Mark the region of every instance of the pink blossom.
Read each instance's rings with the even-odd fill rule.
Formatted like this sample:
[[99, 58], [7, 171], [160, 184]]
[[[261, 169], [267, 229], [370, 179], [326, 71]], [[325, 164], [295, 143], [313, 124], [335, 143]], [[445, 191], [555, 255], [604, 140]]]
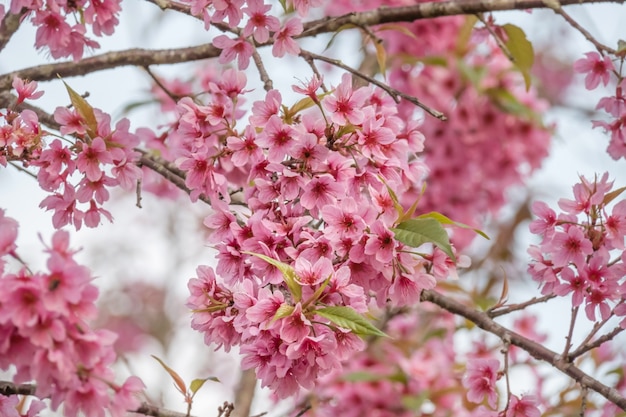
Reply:
[[61, 15], [55, 11], [45, 10], [37, 10], [32, 20], [34, 24], [38, 26], [36, 34], [35, 47], [40, 48], [47, 46], [49, 47], [52, 55], [57, 55], [58, 51], [63, 50], [67, 47], [70, 38], [71, 28], [65, 21]]
[[301, 304], [297, 303], [290, 315], [281, 319], [280, 335], [282, 340], [290, 344], [295, 343], [300, 343], [304, 338], [310, 334], [312, 325], [310, 321], [303, 313]]
[[506, 412], [505, 417], [540, 417], [541, 413], [537, 406], [538, 401], [536, 396], [532, 395], [525, 395], [520, 398], [519, 399], [516, 395], [512, 395]]
[[303, 32], [303, 28], [301, 20], [297, 18], [293, 18], [288, 20], [280, 30], [275, 32], [274, 37], [274, 43], [272, 47], [272, 53], [275, 57], [279, 58], [283, 57], [286, 53], [293, 55], [298, 55], [300, 52], [300, 48], [296, 41], [292, 38]]
[[585, 236], [582, 230], [576, 226], [571, 226], [564, 232], [555, 232], [554, 236], [549, 246], [554, 250], [552, 260], [555, 266], [565, 266], [571, 262], [582, 265], [586, 256], [593, 252], [592, 243]]
[[552, 235], [557, 220], [555, 212], [544, 202], [537, 201], [532, 204], [532, 212], [540, 218], [532, 221], [529, 226], [531, 233], [549, 237]]
[[37, 82], [33, 81], [27, 82], [16, 76], [13, 80], [12, 87], [17, 91], [18, 95], [17, 104], [22, 103], [24, 100], [29, 99], [33, 100], [39, 98], [45, 93], [42, 91], [34, 92], [37, 88]]
[[593, 90], [601, 83], [606, 86], [609, 81], [611, 72], [616, 70], [615, 69], [612, 62], [608, 55], [601, 57], [598, 52], [589, 52], [585, 54], [586, 58], [579, 59], [574, 64], [574, 71], [582, 73], [586, 73], [585, 82], [585, 87], [589, 90]]
[[350, 74], [346, 73], [342, 76], [342, 80], [335, 90], [333, 94], [325, 97], [322, 102], [324, 108], [329, 114], [330, 119], [335, 123], [339, 125], [344, 125], [348, 123], [355, 125], [361, 124], [364, 119], [364, 115], [362, 108], [370, 92], [368, 88], [362, 87], [354, 91], [352, 85], [352, 79]]
[[10, 395], [8, 396], [0, 395], [0, 415], [3, 417], [21, 417], [17, 410], [17, 407], [20, 400], [17, 395]]
[[225, 64], [230, 62], [237, 58], [238, 67], [241, 71], [248, 67], [250, 58], [254, 51], [253, 47], [245, 38], [241, 38], [232, 39], [225, 35], [220, 35], [215, 38], [213, 42], [214, 46], [222, 50], [219, 57], [219, 62]]
[[335, 204], [338, 195], [342, 192], [342, 187], [329, 175], [325, 174], [314, 178], [305, 185], [300, 201], [301, 205], [311, 211], [315, 215], [318, 211], [320, 209], [329, 204]]
[[256, 42], [263, 43], [267, 42], [269, 39], [270, 31], [275, 32], [280, 29], [280, 22], [277, 17], [268, 15], [267, 12], [271, 10], [271, 5], [264, 4], [263, 0], [247, 0], [247, 7], [243, 8], [243, 12], [249, 16], [249, 19], [243, 31], [243, 36], [246, 37], [253, 35]]
[[497, 399], [496, 382], [499, 377], [498, 372], [500, 365], [499, 361], [495, 359], [472, 359], [467, 363], [466, 371], [462, 382], [464, 387], [468, 388], [467, 397], [468, 400], [475, 403], [481, 403], [486, 396], [489, 407], [495, 408], [497, 403]]
[[108, 151], [105, 143], [103, 139], [97, 136], [90, 144], [82, 143], [82, 150], [78, 155], [76, 159], [77, 168], [86, 175], [86, 178], [91, 181], [96, 181], [100, 179], [103, 174], [100, 164], [111, 164], [113, 161], [112, 153]]
[[262, 127], [269, 121], [272, 116], [278, 115], [282, 101], [281, 93], [277, 90], [271, 90], [267, 92], [264, 100], [254, 102], [252, 108], [252, 114], [249, 119], [250, 123], [255, 126]]
[[16, 248], [15, 242], [17, 238], [18, 230], [18, 223], [15, 219], [5, 216], [5, 209], [0, 209], [0, 257], [13, 252]]
[[271, 116], [264, 129], [263, 132], [258, 135], [257, 144], [262, 147], [268, 148], [268, 154], [267, 159], [271, 162], [282, 162], [286, 155], [288, 155], [295, 144], [294, 137], [296, 133], [292, 127], [286, 124], [277, 116]]
[[395, 253], [396, 242], [393, 234], [379, 219], [370, 226], [370, 235], [365, 246], [365, 255], [374, 255], [376, 260], [386, 264], [391, 262]]
[[314, 263], [302, 257], [300, 257], [296, 260], [294, 268], [300, 284], [308, 286], [313, 286], [321, 283], [330, 278], [334, 271], [331, 260], [324, 257], [317, 259]]
[[[226, 17], [228, 18], [228, 25], [231, 27], [236, 27], [239, 23], [243, 16], [242, 7], [244, 3], [244, 0], [213, 0], [213, 5], [215, 12], [212, 18], [212, 22], [223, 22]], [[240, 67], [240, 69], [245, 69], [245, 67]]]

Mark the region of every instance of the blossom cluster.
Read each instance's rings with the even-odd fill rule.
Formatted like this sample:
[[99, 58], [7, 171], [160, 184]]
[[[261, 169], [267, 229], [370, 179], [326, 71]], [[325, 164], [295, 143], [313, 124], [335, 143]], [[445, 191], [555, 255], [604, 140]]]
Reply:
[[[528, 251], [532, 260], [529, 267], [530, 275], [541, 285], [542, 294], [571, 295], [572, 307], [583, 307], [589, 321], [605, 321], [614, 315], [626, 316], [625, 296], [626, 258], [625, 244], [626, 228], [626, 200], [617, 200], [624, 188], [612, 190], [613, 185], [606, 172], [602, 177], [591, 180], [581, 176], [581, 182], [573, 187], [574, 199], [560, 199], [558, 203], [561, 212], [557, 213], [544, 202], [535, 202], [532, 207], [533, 212], [538, 218], [531, 223], [530, 228], [531, 232], [542, 237], [541, 244], [531, 246]], [[622, 328], [626, 328], [626, 318], [621, 323]]]
[[[255, 368], [264, 386], [270, 386], [280, 398], [293, 394], [302, 387], [311, 389], [318, 378], [340, 367], [340, 361], [363, 347], [355, 317], [368, 311], [369, 304], [405, 306], [418, 303], [421, 290], [435, 287], [436, 279], [444, 279], [455, 266], [438, 247], [430, 255], [414, 253], [413, 249], [396, 239], [393, 230], [404, 214], [395, 196], [422, 179], [427, 170], [418, 154], [423, 148], [423, 137], [414, 122], [404, 122], [397, 116], [395, 104], [384, 92], [367, 87], [353, 88], [351, 76], [345, 75], [329, 95], [317, 94], [323, 82], [316, 77], [293, 89], [304, 97], [291, 108], [284, 104], [279, 91], [269, 90], [264, 100], [253, 103], [248, 125], [238, 131], [235, 123], [246, 76], [231, 69], [211, 88], [211, 102], [201, 106], [185, 98], [178, 102], [179, 121], [168, 139], [179, 154], [176, 163], [187, 174], [186, 184], [192, 191], [192, 197], [203, 195], [210, 198], [215, 212], [204, 221], [211, 230], [210, 241], [218, 251], [216, 269], [200, 266], [197, 277], [189, 283], [191, 295], [187, 304], [193, 311], [192, 327], [205, 333], [205, 340], [227, 349], [240, 344], [244, 367]], [[238, 209], [237, 199], [244, 197], [246, 209]], [[234, 194], [228, 186], [240, 186]]]
[[[477, 29], [470, 38], [463, 34], [471, 18], [456, 16], [403, 23], [404, 30], [392, 30], [388, 27], [374, 32], [383, 40], [387, 55], [398, 57], [388, 61], [390, 85], [405, 93], [418, 98], [425, 104], [444, 113], [448, 120], [444, 123], [429, 116], [425, 117], [420, 129], [427, 139], [424, 155], [429, 171], [427, 179], [428, 189], [420, 202], [420, 209], [426, 211], [438, 211], [458, 221], [481, 228], [490, 214], [495, 216], [506, 201], [506, 191], [512, 186], [519, 185], [537, 168], [548, 154], [552, 130], [542, 124], [540, 115], [545, 111], [548, 103], [539, 98], [535, 88], [526, 89], [521, 74], [513, 70], [513, 66], [491, 35], [482, 37]], [[365, 2], [344, 0], [330, 2], [327, 7], [328, 13], [335, 14], [374, 9], [378, 7], [406, 5], [405, 2], [394, 0], [376, 0]], [[399, 105], [399, 114], [406, 120], [417, 117], [415, 105], [403, 100]], [[461, 248], [470, 242], [475, 235], [459, 228], [454, 234], [456, 245]], [[417, 187], [405, 196], [411, 199], [421, 190]], [[504, 32], [494, 25], [494, 33]]]
[[[74, 0], [70, 1], [60, 0], [49, 0], [44, 2], [28, 0], [12, 0], [6, 13], [19, 14], [24, 14], [24, 18], [30, 17], [30, 22], [37, 28], [35, 42], [35, 48], [47, 50], [52, 58], [57, 59], [71, 56], [75, 62], [82, 57], [86, 49], [94, 49], [99, 47], [98, 43], [92, 39], [88, 33], [88, 27], [94, 35], [99, 37], [112, 35], [118, 23], [118, 15], [121, 10], [121, 0]], [[5, 9], [1, 8], [0, 16]]]
[[594, 121], [594, 127], [600, 127], [610, 134], [610, 141], [607, 150], [608, 154], [614, 159], [626, 158], [626, 97], [623, 92], [626, 88], [626, 78], [616, 70], [613, 59], [621, 61], [620, 70], [623, 66], [624, 54], [619, 58], [605, 54], [601, 55], [597, 52], [588, 52], [585, 58], [580, 59], [574, 63], [574, 70], [585, 75], [585, 86], [589, 91], [597, 88], [601, 85], [606, 86], [613, 81], [615, 86], [615, 93], [600, 99], [596, 107], [597, 110], [602, 110], [608, 114], [609, 119]]
[[[19, 259], [15, 242], [18, 230], [18, 223], [0, 210], [0, 317], [0, 369], [8, 371], [11, 366], [15, 367], [14, 382], [19, 383], [35, 381], [37, 385], [37, 397], [50, 399], [52, 410], [64, 404], [64, 414], [69, 417], [75, 417], [81, 412], [91, 416], [104, 416], [104, 410], [108, 410], [112, 416], [124, 416], [127, 410], [138, 408], [139, 402], [135, 395], [143, 389], [143, 383], [136, 377], [130, 377], [121, 385], [116, 384], [111, 366], [116, 358], [112, 345], [116, 336], [105, 330], [93, 330], [87, 323], [97, 315], [95, 303], [98, 293], [88, 269], [74, 261], [75, 250], [69, 247], [69, 234], [64, 231], [56, 231], [47, 250], [47, 272], [33, 272], [25, 266], [15, 273], [5, 271], [7, 258]], [[37, 413], [42, 407], [40, 403], [34, 403], [33, 413]], [[16, 411], [2, 415], [17, 416]]]
[[[129, 132], [130, 122], [123, 118], [112, 128], [110, 115], [90, 106], [68, 87], [75, 108], [58, 107], [54, 113], [54, 119], [60, 126], [60, 133], [66, 136], [52, 139], [53, 135], [41, 128], [36, 112], [29, 110], [19, 111], [8, 109], [6, 114], [0, 114], [5, 122], [0, 128], [0, 165], [6, 166], [7, 162], [21, 162], [24, 166], [37, 168], [37, 179], [40, 187], [51, 194], [41, 202], [40, 207], [53, 211], [53, 224], [56, 229], [70, 224], [79, 230], [83, 223], [88, 227], [95, 227], [100, 224], [102, 217], [112, 221], [112, 215], [101, 206], [110, 198], [109, 188], [118, 186], [126, 190], [133, 189], [142, 172], [136, 164], [139, 154], [135, 149], [139, 142], [139, 137]], [[12, 84], [18, 94], [17, 105], [28, 99], [37, 99], [43, 92], [36, 92], [37, 84], [16, 78]]]

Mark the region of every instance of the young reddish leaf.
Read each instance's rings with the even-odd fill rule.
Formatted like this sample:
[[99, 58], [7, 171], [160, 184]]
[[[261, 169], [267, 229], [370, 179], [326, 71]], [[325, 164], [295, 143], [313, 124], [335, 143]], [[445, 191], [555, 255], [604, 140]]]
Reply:
[[93, 108], [86, 100], [75, 91], [64, 81], [63, 82], [66, 88], [72, 104], [81, 117], [82, 117], [86, 124], [85, 128], [89, 137], [93, 140], [97, 135], [97, 122]]
[[626, 190], [626, 187], [623, 187], [606, 194], [604, 198], [602, 204], [607, 205], [621, 194]]
[[192, 398], [196, 393], [204, 384], [207, 381], [222, 382], [216, 377], [212, 376], [207, 378], [201, 379], [194, 379], [190, 384], [190, 390], [192, 394]]
[[479, 20], [477, 16], [473, 15], [470, 15], [465, 18], [465, 21], [461, 27], [458, 34], [457, 38], [456, 47], [456, 51], [460, 56], [464, 56], [466, 53], [468, 48], [467, 46], [470, 40], [474, 27]]
[[436, 220], [442, 224], [448, 224], [453, 225], [457, 227], [466, 229], [470, 229], [484, 238], [490, 241], [490, 238], [484, 232], [479, 229], [470, 227], [472, 226], [452, 220], [446, 216], [438, 212], [430, 212], [418, 216], [417, 218], [432, 218]]
[[382, 40], [375, 40], [373, 41], [376, 51], [376, 56], [379, 67], [380, 72], [386, 80], [386, 65], [387, 57], [385, 49]]
[[388, 30], [399, 32], [416, 40], [419, 38], [415, 34], [402, 24], [392, 23], [384, 24], [376, 27], [375, 30], [376, 33], [384, 31], [390, 31]]
[[510, 24], [506, 24], [501, 27], [506, 32], [508, 40], [504, 44], [510, 53], [514, 63], [523, 76], [527, 91], [530, 87], [530, 71], [534, 62], [534, 51], [532, 45], [528, 40], [523, 30], [517, 26]]
[[172, 369], [168, 366], [159, 358], [154, 355], [151, 355], [154, 359], [158, 361], [161, 365], [170, 375], [174, 381], [177, 388], [182, 394], [186, 394], [187, 390], [186, 385], [183, 380], [177, 373], [177, 372]]
[[356, 311], [350, 307], [344, 306], [334, 306], [319, 309], [315, 311], [316, 314], [329, 320], [340, 327], [351, 330], [356, 334], [361, 335], [368, 335], [388, 337], [386, 334], [377, 328]]
[[426, 190], [426, 183], [423, 183], [422, 188], [420, 194], [416, 200], [406, 212], [399, 217], [398, 221], [399, 223], [409, 219], [412, 217], [416, 210], [419, 202], [424, 194]]
[[496, 304], [489, 309], [492, 310], [501, 307], [507, 302], [508, 298], [508, 292], [509, 290], [508, 279], [506, 275], [504, 277], [503, 285], [500, 297]]
[[418, 247], [425, 243], [432, 243], [438, 247], [446, 253], [450, 259], [457, 262], [451, 246], [448, 235], [440, 222], [432, 218], [421, 218], [408, 220], [400, 223], [395, 228], [391, 229], [394, 233], [397, 240], [412, 247]]
[[242, 252], [244, 253], [255, 256], [263, 260], [279, 269], [283, 276], [285, 282], [293, 297], [295, 302], [299, 302], [302, 297], [302, 289], [298, 281], [296, 273], [294, 269], [289, 265], [282, 262], [269, 257], [265, 255], [259, 254], [252, 252]]

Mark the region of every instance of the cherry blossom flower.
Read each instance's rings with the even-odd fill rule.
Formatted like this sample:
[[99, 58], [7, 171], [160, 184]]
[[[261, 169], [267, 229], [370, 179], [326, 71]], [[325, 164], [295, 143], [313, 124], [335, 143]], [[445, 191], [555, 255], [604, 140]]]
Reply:
[[17, 104], [21, 104], [24, 100], [29, 99], [33, 100], [41, 97], [45, 92], [41, 91], [36, 92], [37, 86], [37, 82], [34, 81], [26, 82], [20, 78], [14, 77], [12, 85], [18, 94]]
[[275, 57], [279, 58], [283, 57], [286, 53], [293, 55], [299, 54], [300, 48], [297, 43], [293, 38], [303, 32], [303, 28], [301, 20], [297, 18], [292, 18], [287, 21], [280, 30], [276, 31], [274, 35], [274, 43], [272, 47], [272, 53]]
[[248, 67], [250, 58], [252, 56], [254, 49], [252, 45], [244, 38], [240, 38], [232, 39], [225, 35], [220, 35], [214, 39], [213, 44], [218, 48], [222, 49], [219, 58], [219, 62], [223, 64], [231, 62], [237, 58], [238, 67], [241, 71]]
[[367, 98], [371, 93], [368, 88], [362, 87], [356, 90], [352, 89], [352, 80], [350, 75], [346, 73], [342, 77], [342, 81], [336, 88], [333, 94], [325, 97], [322, 102], [324, 108], [330, 115], [330, 119], [335, 123], [342, 125], [349, 123], [356, 125], [361, 124], [364, 119], [364, 115], [362, 108]]
[[271, 5], [264, 4], [263, 0], [247, 0], [247, 7], [243, 8], [243, 12], [249, 16], [249, 19], [243, 31], [243, 36], [246, 37], [253, 35], [256, 42], [263, 43], [267, 42], [269, 39], [270, 31], [275, 32], [280, 29], [280, 22], [277, 17], [268, 15], [267, 12], [271, 9]]
[[586, 73], [585, 82], [585, 87], [589, 90], [595, 89], [601, 82], [605, 86], [608, 84], [611, 72], [616, 70], [615, 69], [609, 56], [607, 55], [603, 57], [597, 52], [589, 52], [585, 54], [586, 58], [579, 59], [574, 64], [574, 71], [582, 73]]
[[495, 359], [475, 359], [469, 361], [466, 368], [466, 372], [463, 378], [463, 386], [468, 389], [467, 396], [468, 400], [475, 403], [481, 403], [486, 397], [488, 403], [491, 408], [495, 408], [497, 404], [497, 399], [496, 382], [499, 377], [498, 372], [500, 365], [499, 361]]
[[541, 413], [537, 406], [538, 401], [536, 396], [532, 395], [526, 395], [519, 397], [512, 395], [506, 412], [505, 417], [540, 417]]

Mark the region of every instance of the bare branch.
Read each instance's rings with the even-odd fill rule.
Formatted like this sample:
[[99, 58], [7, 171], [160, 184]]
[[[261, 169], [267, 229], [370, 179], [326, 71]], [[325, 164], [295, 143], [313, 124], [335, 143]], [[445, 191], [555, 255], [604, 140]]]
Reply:
[[624, 331], [623, 327], [618, 326], [609, 332], [603, 335], [597, 339], [592, 342], [583, 343], [575, 350], [568, 355], [568, 360], [571, 361], [589, 351], [598, 347], [604, 343], [611, 340], [616, 336]]
[[[13, 395], [36, 395], [36, 385], [32, 384], [16, 384], [6, 381], [0, 381], [0, 395], [8, 396]], [[142, 405], [132, 412], [154, 417], [192, 417], [185, 414], [160, 408], [143, 402]]]
[[242, 371], [238, 387], [235, 394], [234, 409], [231, 417], [248, 417], [250, 414], [251, 407], [256, 387], [256, 377], [255, 372], [252, 368], [251, 370]]
[[608, 53], [614, 55], [616, 52], [616, 50], [605, 45], [601, 43], [596, 39], [592, 36], [590, 32], [580, 25], [567, 13], [559, 6], [560, 0], [554, 0], [554, 5], [550, 8], [557, 14], [563, 17], [571, 26], [582, 34], [589, 42], [593, 44], [600, 54]]
[[464, 305], [435, 291], [429, 290], [423, 290], [420, 300], [430, 302], [439, 306], [445, 310], [468, 319], [481, 328], [497, 336], [503, 340], [510, 340], [511, 344], [520, 347], [536, 359], [543, 361], [550, 364], [579, 383], [598, 393], [622, 409], [626, 411], [626, 399], [616, 389], [612, 388], [593, 378], [555, 352], [502, 326], [494, 321], [485, 313]]
[[191, 47], [175, 49], [154, 50], [140, 49], [132, 49], [107, 53], [87, 58], [77, 62], [73, 61], [42, 65], [12, 72], [0, 76], [0, 91], [9, 89], [15, 75], [25, 79], [39, 81], [47, 81], [55, 79], [59, 76], [64, 77], [82, 76], [92, 72], [125, 66], [137, 66], [144, 67], [155, 65], [180, 63], [211, 58], [219, 56], [221, 50], [210, 44], [204, 44]]
[[429, 114], [443, 121], [447, 120], [446, 116], [442, 113], [422, 103], [416, 98], [401, 92], [355, 69], [344, 64], [339, 60], [334, 59], [319, 55], [303, 50], [301, 50], [300, 55], [304, 58], [314, 59], [326, 62], [343, 69], [364, 80], [382, 89], [386, 92], [397, 102], [402, 98], [421, 108]]
[[23, 17], [28, 10], [24, 8], [17, 14], [7, 13], [4, 18], [0, 23], [0, 51], [2, 51], [19, 27]]
[[[308, 37], [323, 33], [333, 32], [345, 25], [368, 26], [396, 22], [409, 22], [422, 19], [446, 16], [474, 14], [499, 11], [532, 9], [548, 7], [545, 0], [451, 0], [442, 2], [429, 2], [405, 7], [383, 8], [361, 13], [351, 13], [336, 17], [328, 17], [304, 24], [304, 32], [298, 37]], [[608, 2], [623, 4], [625, 0], [563, 0], [559, 2], [562, 6]]]
[[[471, 14], [493, 11], [518, 10], [548, 7], [544, 0], [452, 0], [454, 1], [424, 3], [412, 6], [389, 8], [380, 8], [372, 11], [348, 14], [336, 17], [329, 17], [306, 23], [303, 32], [298, 38], [308, 37], [335, 31], [344, 25], [349, 24], [360, 27], [393, 22], [406, 22], [435, 17]], [[0, 75], [0, 91], [9, 89], [14, 76], [37, 81], [46, 81], [61, 77], [83, 76], [88, 73], [129, 65], [144, 67], [154, 65], [174, 64], [217, 57], [221, 51], [210, 43], [186, 48], [159, 50], [132, 49], [107, 53], [84, 59], [78, 62], [71, 61], [38, 66]], [[626, 0], [563, 0], [560, 5], [603, 3], [616, 3], [623, 4]], [[148, 0], [162, 7], [183, 11], [185, 6], [169, 1]], [[273, 44], [271, 40], [259, 46], [267, 46]]]
[[487, 310], [487, 314], [490, 318], [494, 318], [500, 316], [508, 314], [515, 311], [522, 310], [529, 306], [540, 303], [546, 302], [551, 299], [557, 296], [553, 294], [549, 294], [541, 297], [535, 297], [525, 302], [504, 306], [500, 308]]

